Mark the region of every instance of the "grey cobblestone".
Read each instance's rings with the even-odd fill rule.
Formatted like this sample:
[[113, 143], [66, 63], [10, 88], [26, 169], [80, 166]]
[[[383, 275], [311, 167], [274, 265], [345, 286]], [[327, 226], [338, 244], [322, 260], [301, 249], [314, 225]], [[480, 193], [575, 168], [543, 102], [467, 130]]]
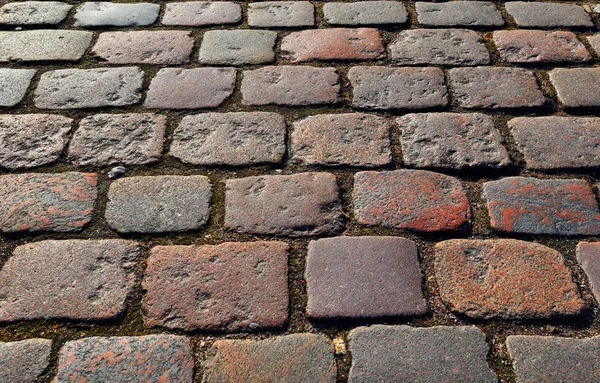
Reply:
[[9, 25], [55, 25], [60, 23], [66, 18], [68, 13], [73, 6], [64, 2], [52, 1], [16, 1], [7, 3], [0, 8], [0, 24]]
[[275, 59], [274, 49], [277, 36], [277, 33], [273, 31], [249, 30], [213, 30], [204, 33], [199, 55], [199, 61], [204, 64], [231, 65], [257, 64], [273, 62]]
[[448, 27], [452, 26], [473, 27], [496, 27], [504, 25], [504, 21], [500, 12], [494, 3], [485, 1], [450, 1], [448, 2], [435, 3], [429, 2], [417, 2], [415, 5], [419, 23], [424, 26], [444, 26]]
[[30, 30], [32, 31], [0, 32], [0, 62], [21, 61], [77, 61], [83, 56], [90, 44], [93, 36], [91, 32], [71, 30]]
[[581, 5], [561, 3], [510, 1], [505, 4], [506, 10], [511, 17], [513, 17], [517, 25], [521, 27], [593, 27], [593, 23], [590, 17]]
[[0, 68], [0, 84], [3, 84], [0, 88], [0, 107], [11, 107], [20, 103], [23, 99], [30, 85], [32, 79], [36, 71], [31, 69], [10, 69]]
[[255, 27], [290, 27], [311, 26], [315, 24], [314, 7], [309, 1], [266, 1], [264, 2], [254, 2], [249, 4], [248, 9], [248, 25]]
[[132, 3], [128, 4], [111, 2], [84, 2], [77, 10], [75, 16], [75, 26], [86, 27], [94, 27], [109, 26], [124, 27], [145, 26], [153, 24], [157, 20], [160, 10], [160, 5], [149, 3]]
[[167, 3], [162, 21], [163, 25], [201, 26], [207, 25], [234, 24], [240, 22], [242, 17], [241, 5], [233, 2], [219, 1], [189, 1], [187, 2], [181, 2]]
[[600, 106], [600, 93], [597, 91], [600, 87], [600, 68], [595, 67], [593, 68], [559, 68], [549, 71], [549, 77], [551, 82], [557, 93], [559, 101], [567, 108], [576, 108], [595, 107]]
[[40, 377], [49, 364], [52, 345], [52, 341], [48, 339], [41, 339], [28, 339], [21, 341], [4, 343], [0, 341], [0, 380], [5, 383], [36, 382]]
[[359, 1], [351, 3], [335, 2], [326, 2], [323, 6], [323, 10], [325, 21], [331, 25], [374, 25], [397, 24], [405, 24], [408, 20], [408, 14], [404, 5], [399, 1]]

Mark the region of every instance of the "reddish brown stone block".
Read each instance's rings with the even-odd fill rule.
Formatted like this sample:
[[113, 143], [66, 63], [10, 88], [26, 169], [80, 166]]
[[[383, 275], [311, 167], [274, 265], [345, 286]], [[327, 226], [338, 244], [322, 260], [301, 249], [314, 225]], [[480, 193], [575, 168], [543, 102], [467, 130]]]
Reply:
[[502, 60], [513, 63], [543, 63], [566, 62], [586, 62], [591, 60], [592, 58], [584, 45], [577, 38], [573, 32], [561, 31], [521, 30], [503, 30], [493, 32], [494, 42]]

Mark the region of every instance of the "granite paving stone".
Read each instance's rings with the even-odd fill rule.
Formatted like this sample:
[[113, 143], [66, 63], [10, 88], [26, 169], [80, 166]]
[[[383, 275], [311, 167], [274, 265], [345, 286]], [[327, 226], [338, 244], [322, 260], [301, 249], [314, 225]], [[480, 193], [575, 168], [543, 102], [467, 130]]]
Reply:
[[0, 379], [6, 383], [35, 382], [43, 373], [49, 365], [52, 341], [48, 339], [34, 338], [20, 341], [8, 342], [0, 342]]
[[549, 71], [550, 82], [556, 91], [559, 101], [567, 108], [592, 108], [600, 106], [600, 95], [597, 91], [600, 86], [600, 68], [559, 68]]
[[473, 27], [499, 27], [504, 25], [504, 21], [501, 13], [493, 2], [485, 1], [450, 1], [437, 3], [429, 2], [416, 2], [415, 7], [419, 24], [422, 26], [450, 27], [450, 26]]
[[399, 1], [359, 1], [351, 3], [335, 2], [326, 2], [323, 6], [323, 12], [325, 21], [331, 25], [350, 25], [354, 26], [361, 25], [374, 25], [403, 24], [408, 21], [408, 14], [404, 5]]
[[244, 65], [269, 63], [275, 61], [275, 56], [274, 49], [277, 37], [277, 33], [273, 31], [261, 30], [243, 30], [213, 30], [205, 32], [203, 36], [199, 54], [199, 61], [203, 64], [226, 65]]
[[593, 294], [597, 302], [600, 302], [600, 242], [579, 242], [576, 249], [576, 255], [577, 261], [587, 277]]
[[34, 69], [16, 69], [0, 68], [0, 107], [12, 107], [18, 104], [23, 100], [30, 85], [32, 79], [36, 72]]
[[555, 27], [593, 27], [594, 25], [590, 17], [581, 5], [562, 3], [538, 2], [510, 1], [505, 3], [505, 8], [507, 12], [515, 21], [519, 27], [542, 27], [546, 28]]
[[189, 1], [185, 2], [170, 2], [166, 4], [164, 15], [162, 18], [162, 25], [203, 26], [225, 24], [234, 24], [240, 22], [242, 17], [242, 10], [240, 4], [224, 1]]
[[600, 34], [593, 34], [595, 35], [586, 36], [588, 42], [597, 55], [600, 55]]
[[21, 62], [52, 61], [76, 61], [81, 59], [90, 45], [93, 36], [92, 32], [73, 30], [43, 30], [13, 31], [4, 31], [0, 32], [0, 62], [10, 62], [14, 61]]
[[308, 1], [265, 1], [261, 2], [253, 2], [248, 4], [248, 24], [253, 27], [292, 27], [313, 26], [315, 23], [314, 6]]
[[67, 16], [73, 6], [64, 2], [54, 1], [20, 1], [16, 2], [9, 2], [0, 7], [0, 25], [55, 25], [61, 23]]
[[563, 31], [521, 30], [494, 31], [493, 36], [494, 43], [503, 61], [514, 63], [557, 63], [564, 62], [573, 63], [586, 62], [592, 59], [591, 55], [573, 32]]
[[107, 27], [111, 26], [120, 27], [124, 27], [147, 26], [152, 24], [157, 20], [160, 10], [160, 5], [151, 3], [120, 3], [104, 1], [102, 2], [85, 2], [78, 7], [74, 16], [75, 20], [75, 26], [82, 27]]

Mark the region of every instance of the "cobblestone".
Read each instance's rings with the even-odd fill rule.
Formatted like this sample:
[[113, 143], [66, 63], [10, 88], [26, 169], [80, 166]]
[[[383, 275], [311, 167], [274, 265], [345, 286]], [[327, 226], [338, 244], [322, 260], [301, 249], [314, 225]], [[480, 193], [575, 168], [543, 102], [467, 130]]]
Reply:
[[9, 25], [55, 25], [60, 23], [66, 18], [68, 13], [73, 6], [66, 3], [55, 1], [22, 1], [20, 2], [13, 2], [4, 4], [0, 9], [0, 24]]
[[592, 58], [584, 45], [579, 41], [574, 33], [563, 31], [556, 31], [552, 32], [537, 30], [505, 30], [503, 31], [497, 31], [493, 33], [494, 42], [502, 60], [513, 63], [529, 63], [584, 62], [590, 61]]
[[597, 302], [600, 302], [600, 242], [579, 242], [576, 249], [576, 255], [578, 263], [584, 271], [591, 287], [592, 292], [595, 297]]
[[23, 99], [34, 75], [36, 71], [29, 69], [12, 69], [0, 68], [0, 82], [3, 86], [0, 89], [0, 107], [11, 107], [20, 103]]
[[253, 27], [292, 27], [311, 26], [315, 24], [314, 7], [309, 1], [266, 1], [262, 2], [253, 2], [248, 5], [248, 24]]
[[357, 1], [359, 2], [345, 3], [338, 2], [328, 3], [324, 3], [323, 8], [324, 18], [327, 23], [331, 25], [375, 25], [398, 24], [405, 24], [408, 20], [408, 14], [403, 4], [398, 1]]
[[556, 90], [559, 101], [567, 108], [594, 107], [600, 106], [600, 94], [596, 91], [600, 85], [600, 68], [560, 68], [549, 71], [549, 76], [551, 83]]
[[241, 5], [233, 2], [219, 1], [190, 1], [188, 2], [178, 2], [166, 4], [165, 11], [162, 21], [163, 25], [200, 26], [226, 24], [234, 24], [240, 22], [242, 17]]
[[34, 382], [38, 379], [49, 365], [52, 341], [47, 339], [26, 339], [26, 340], [14, 342], [0, 342], [0, 378], [4, 383]]
[[126, 27], [145, 26], [153, 24], [157, 20], [160, 10], [160, 5], [149, 3], [132, 3], [128, 4], [109, 2], [84, 2], [77, 10], [75, 14], [75, 26], [84, 27], [100, 27], [107, 26]]
[[587, 40], [590, 45], [597, 55], [600, 55], [600, 34], [594, 34], [596, 35], [587, 36]]
[[45, 61], [76, 61], [82, 58], [90, 44], [93, 36], [91, 32], [71, 30], [29, 30], [31, 31], [0, 32], [0, 62], [22, 61], [26, 62]]
[[534, 2], [510, 1], [505, 4], [506, 12], [515, 20], [516, 24], [520, 27], [594, 27], [591, 18], [581, 6], [574, 4], [567, 4], [543, 2]]
[[423, 26], [438, 26], [486, 27], [498, 27], [504, 25], [504, 21], [500, 12], [496, 7], [494, 3], [485, 1], [460, 1], [456, 2], [431, 3], [427, 2], [416, 2], [415, 5], [419, 24]]
[[253, 30], [213, 30], [204, 33], [199, 55], [199, 61], [204, 64], [229, 65], [258, 64], [274, 62], [275, 58], [274, 48], [277, 36], [277, 33], [273, 31]]

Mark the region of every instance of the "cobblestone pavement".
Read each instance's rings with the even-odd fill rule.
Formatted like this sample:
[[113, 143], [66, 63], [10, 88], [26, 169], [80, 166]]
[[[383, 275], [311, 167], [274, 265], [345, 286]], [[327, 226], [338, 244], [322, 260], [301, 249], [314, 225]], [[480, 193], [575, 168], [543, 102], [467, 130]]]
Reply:
[[67, 1], [0, 1], [0, 383], [256, 382], [600, 383], [600, 66], [600, 6], [597, 2], [381, 1], [283, 1], [91, 2]]

